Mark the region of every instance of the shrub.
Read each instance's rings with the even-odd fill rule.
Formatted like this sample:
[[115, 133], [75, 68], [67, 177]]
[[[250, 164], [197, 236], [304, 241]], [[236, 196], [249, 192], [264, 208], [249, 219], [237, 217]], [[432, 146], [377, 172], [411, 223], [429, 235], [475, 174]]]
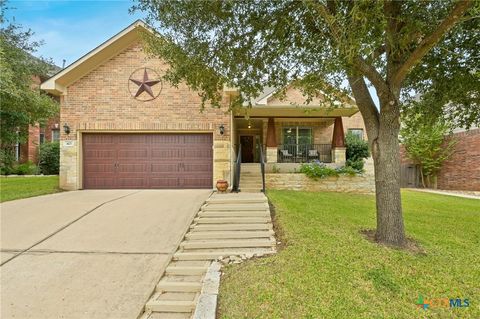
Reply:
[[325, 165], [325, 164], [318, 161], [315, 161], [311, 163], [305, 163], [301, 165], [300, 169], [300, 173], [304, 173], [308, 177], [314, 179], [323, 178], [331, 176], [338, 176], [343, 175], [354, 176], [362, 172], [351, 167], [346, 167], [332, 168]]
[[356, 170], [363, 170], [364, 163], [364, 159], [370, 156], [368, 145], [368, 143], [350, 132], [346, 136], [346, 165], [355, 169]]
[[47, 175], [53, 175], [59, 173], [60, 159], [60, 149], [59, 142], [50, 142], [52, 143], [46, 142], [48, 143], [43, 143], [40, 147], [39, 161], [39, 165], [41, 173]]
[[5, 175], [13, 174], [15, 158], [12, 150], [7, 148], [5, 149], [0, 149], [0, 174]]
[[21, 175], [31, 175], [38, 174], [38, 170], [37, 166], [30, 161], [27, 162], [22, 164], [17, 165], [15, 168], [14, 168], [12, 173], [14, 174]]

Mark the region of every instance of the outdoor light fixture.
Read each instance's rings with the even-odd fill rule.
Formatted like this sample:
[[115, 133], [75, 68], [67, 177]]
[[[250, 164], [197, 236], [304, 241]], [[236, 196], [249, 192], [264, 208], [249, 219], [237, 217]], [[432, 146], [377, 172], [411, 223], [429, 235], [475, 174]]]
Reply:
[[252, 127], [251, 123], [250, 122], [249, 120], [247, 127], [249, 129], [253, 128]]
[[223, 124], [221, 124], [219, 128], [219, 131], [220, 135], [223, 135], [225, 131], [225, 128]]
[[68, 124], [66, 122], [63, 127], [65, 134], [69, 135], [68, 134], [70, 133], [70, 128]]

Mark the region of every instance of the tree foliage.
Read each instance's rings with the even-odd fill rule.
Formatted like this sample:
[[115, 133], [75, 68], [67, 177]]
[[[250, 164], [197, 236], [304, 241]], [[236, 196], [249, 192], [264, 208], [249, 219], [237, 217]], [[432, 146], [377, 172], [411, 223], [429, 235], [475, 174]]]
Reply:
[[35, 58], [31, 55], [42, 44], [31, 39], [33, 32], [29, 30], [24, 30], [21, 26], [5, 19], [5, 14], [7, 9], [5, 1], [0, 1], [1, 10], [0, 21], [2, 26], [0, 30], [0, 100], [1, 106], [0, 113], [1, 121], [0, 125], [1, 147], [4, 152], [12, 152], [16, 143], [25, 141], [28, 135], [28, 126], [44, 121], [58, 113], [58, 104], [51, 98], [34, 86], [33, 77], [46, 77], [52, 66], [44, 60]]
[[[455, 138], [446, 136], [452, 131], [452, 124], [440, 117], [433, 119], [424, 115], [409, 111], [403, 113], [401, 135], [401, 141], [405, 148], [408, 157], [420, 166], [423, 187], [431, 187], [436, 188], [436, 177], [444, 161], [450, 158], [454, 152], [457, 141]], [[415, 102], [418, 103], [427, 103], [427, 101]]]
[[[374, 163], [376, 179], [377, 228], [376, 237], [379, 242], [400, 246], [405, 243], [400, 193], [398, 133], [400, 129], [400, 114], [402, 102], [412, 98], [412, 93], [437, 94], [443, 89], [442, 100], [451, 102], [448, 110], [438, 113], [447, 113], [466, 125], [477, 122], [479, 89], [471, 79], [477, 79], [480, 67], [478, 59], [478, 18], [480, 11], [480, 2], [459, 0], [419, 1], [362, 0], [354, 1], [318, 0], [290, 1], [286, 0], [240, 1], [138, 0], [134, 9], [147, 11], [149, 24], [155, 26], [161, 35], [151, 34], [146, 36], [148, 51], [161, 57], [172, 66], [164, 77], [175, 85], [184, 80], [192, 89], [199, 90], [204, 101], [219, 107], [223, 85], [238, 87], [242, 93], [230, 106], [235, 106], [258, 95], [264, 86], [284, 87], [292, 83], [310, 97], [315, 96], [322, 91], [334, 94], [334, 88], [347, 81], [364, 120]], [[380, 105], [377, 109], [368, 88], [369, 83], [374, 86]], [[460, 79], [458, 84], [447, 86], [452, 79]], [[441, 105], [431, 106], [443, 109]]]
[[370, 154], [368, 146], [368, 143], [352, 133], [353, 132], [348, 132], [345, 138], [346, 150], [346, 165], [360, 171], [363, 170], [364, 164], [364, 159], [369, 158]]

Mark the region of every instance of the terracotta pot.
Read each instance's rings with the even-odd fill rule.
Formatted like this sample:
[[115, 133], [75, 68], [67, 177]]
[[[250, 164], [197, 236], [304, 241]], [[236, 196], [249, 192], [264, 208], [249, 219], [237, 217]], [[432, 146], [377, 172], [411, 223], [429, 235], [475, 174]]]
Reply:
[[217, 180], [216, 187], [218, 191], [218, 192], [222, 192], [222, 193], [226, 192], [226, 191], [228, 188], [228, 182], [225, 180]]

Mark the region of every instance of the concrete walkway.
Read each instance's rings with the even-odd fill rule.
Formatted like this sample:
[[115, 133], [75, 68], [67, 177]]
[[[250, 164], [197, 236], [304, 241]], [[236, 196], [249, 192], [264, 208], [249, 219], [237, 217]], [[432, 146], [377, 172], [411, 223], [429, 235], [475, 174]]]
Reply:
[[[145, 311], [141, 319], [163, 319], [174, 318], [215, 319], [216, 293], [209, 293], [212, 283], [206, 274], [212, 261], [219, 259], [228, 259], [237, 262], [255, 256], [271, 254], [276, 251], [276, 246], [268, 202], [266, 196], [262, 193], [241, 193], [237, 194], [215, 194], [210, 197], [198, 213], [178, 250], [174, 255], [157, 286], [155, 292], [145, 306]], [[216, 276], [219, 281], [219, 272]]]
[[480, 199], [480, 192], [468, 192], [468, 194], [464, 192], [458, 191], [438, 190], [428, 189], [412, 188], [408, 188], [408, 190], [411, 190], [421, 192], [437, 194], [444, 195], [459, 197], [473, 199]]
[[89, 318], [136, 318], [141, 312], [145, 303], [153, 291], [168, 262], [180, 243], [198, 209], [211, 193], [207, 190], [104, 190], [61, 193], [14, 201], [1, 204], [1, 253], [2, 257], [1, 276], [1, 318]]

